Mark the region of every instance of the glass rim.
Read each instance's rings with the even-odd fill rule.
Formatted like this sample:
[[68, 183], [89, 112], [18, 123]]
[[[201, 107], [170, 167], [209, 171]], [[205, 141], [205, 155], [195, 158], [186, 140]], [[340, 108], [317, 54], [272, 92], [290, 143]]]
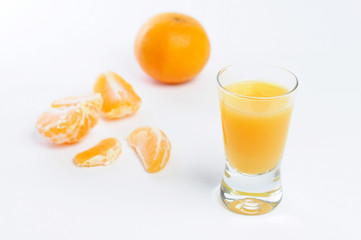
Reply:
[[[265, 63], [245, 62], [243, 63], [236, 63], [228, 65], [224, 67], [218, 72], [217, 77], [217, 82], [220, 88], [224, 91], [234, 96], [244, 98], [256, 100], [268, 100], [280, 98], [290, 95], [295, 92], [298, 87], [299, 83], [297, 76], [294, 73], [287, 69], [276, 65]], [[245, 65], [247, 64], [258, 65], [262, 66], [266, 66], [282, 70], [289, 73], [294, 78], [295, 82], [295, 84], [293, 88], [286, 93], [284, 94], [272, 97], [256, 97], [248, 96], [236, 93], [231, 91], [227, 89], [221, 84], [220, 79], [221, 75], [228, 69], [231, 67], [239, 65]]]

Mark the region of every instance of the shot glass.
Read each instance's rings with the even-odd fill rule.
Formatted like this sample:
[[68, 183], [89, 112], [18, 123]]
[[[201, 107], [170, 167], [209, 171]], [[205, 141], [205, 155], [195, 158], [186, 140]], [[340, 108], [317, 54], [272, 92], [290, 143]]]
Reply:
[[266, 64], [252, 63], [242, 63], [228, 66], [224, 68], [219, 72], [217, 77], [224, 143], [226, 158], [226, 164], [220, 189], [220, 197], [226, 208], [234, 212], [249, 215], [257, 215], [269, 212], [279, 204], [282, 198], [281, 174], [280, 165], [284, 150], [298, 83], [297, 77], [291, 72], [283, 68]]

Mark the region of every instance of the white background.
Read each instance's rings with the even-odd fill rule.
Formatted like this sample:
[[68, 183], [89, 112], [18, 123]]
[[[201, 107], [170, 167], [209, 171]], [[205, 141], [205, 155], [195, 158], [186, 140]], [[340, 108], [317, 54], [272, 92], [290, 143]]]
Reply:
[[[78, 1], [0, 0], [0, 153], [0, 239], [232, 239], [360, 239], [361, 189], [361, 126], [361, 30], [361, 3], [357, 1], [250, 1], [197, 1], [193, 0], [175, 1], [100, 1], [90, 0]], [[252, 217], [235, 214], [223, 208], [219, 203], [216, 195], [224, 167], [223, 145], [217, 95], [216, 75], [220, 68], [233, 62], [255, 60], [281, 65], [293, 71], [299, 78], [300, 84], [282, 168], [284, 197], [278, 208], [267, 215]], [[206, 29], [211, 42], [211, 56], [207, 65], [197, 78], [186, 84], [174, 86], [161, 85], [146, 76], [137, 63], [133, 53], [134, 38], [138, 30], [146, 20], [157, 13], [170, 11], [186, 13], [198, 19]], [[38, 117], [57, 98], [90, 93], [97, 76], [107, 70], [113, 70], [130, 82], [143, 100], [139, 113], [131, 117], [115, 121], [102, 120], [82, 142], [68, 146], [54, 146], [36, 132], [34, 125]], [[133, 129], [142, 125], [151, 125], [161, 128], [169, 137], [173, 146], [171, 158], [165, 169], [157, 174], [147, 174], [133, 151], [125, 145], [123, 154], [112, 166], [86, 169], [76, 167], [72, 161], [75, 154], [88, 148], [104, 138], [113, 136], [124, 140]]]

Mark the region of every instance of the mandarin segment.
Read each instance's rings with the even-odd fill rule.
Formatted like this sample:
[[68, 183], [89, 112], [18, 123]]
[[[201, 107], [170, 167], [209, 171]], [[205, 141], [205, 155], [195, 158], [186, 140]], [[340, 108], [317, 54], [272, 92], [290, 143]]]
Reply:
[[83, 152], [77, 154], [74, 159], [74, 163], [79, 166], [83, 167], [106, 166], [111, 164], [118, 158], [122, 151], [122, 145], [118, 139], [114, 138], [108, 138], [101, 141], [96, 145], [89, 149]]
[[62, 107], [67, 107], [76, 105], [83, 102], [88, 109], [88, 113], [91, 125], [91, 127], [93, 127], [98, 123], [99, 115], [101, 108], [103, 104], [103, 100], [101, 96], [101, 94], [97, 93], [96, 94], [92, 94], [81, 96], [67, 97], [57, 100], [53, 101], [52, 105], [51, 106], [55, 108]]
[[87, 112], [88, 110], [84, 103], [81, 103], [76, 105], [67, 107], [50, 108], [50, 109], [41, 115], [36, 124], [36, 127], [40, 134], [48, 138], [53, 142], [57, 144], [69, 143], [73, 143], [77, 142], [87, 134], [90, 128], [90, 121]]
[[130, 135], [128, 139], [129, 145], [135, 150], [139, 157], [146, 171], [150, 173], [154, 173], [159, 171], [163, 169], [166, 165], [169, 159], [171, 150], [171, 144], [164, 132], [159, 129], [151, 127], [146, 126], [135, 129]]
[[94, 86], [94, 93], [100, 93], [104, 101], [101, 109], [103, 114], [108, 118], [112, 119], [121, 118], [135, 113], [139, 109], [141, 101], [140, 97], [136, 94], [132, 86], [121, 77], [113, 72], [109, 71], [100, 75], [97, 80]]

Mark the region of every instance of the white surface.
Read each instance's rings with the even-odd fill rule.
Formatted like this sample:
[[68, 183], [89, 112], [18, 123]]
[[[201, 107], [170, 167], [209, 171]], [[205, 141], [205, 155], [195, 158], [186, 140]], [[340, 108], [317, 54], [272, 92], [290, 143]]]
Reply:
[[[360, 14], [361, 5], [359, 1], [198, 1], [191, 0], [183, 1], [29, 1], [1, 0], [0, 5], [0, 105], [1, 109], [0, 140], [1, 151], [0, 184], [0, 239], [208, 239], [227, 239], [231, 237], [256, 239], [360, 239], [360, 223], [361, 121]], [[299, 77], [300, 85], [282, 169], [284, 197], [279, 207], [270, 214], [254, 217], [238, 215], [225, 210], [216, 200], [215, 193], [221, 180], [224, 165], [223, 146], [217, 95], [216, 74], [222, 66], [241, 60], [257, 60], [277, 64], [290, 69]], [[166, 11], [176, 11], [186, 13], [198, 19], [205, 27], [211, 40], [212, 50], [211, 58], [202, 72], [194, 81], [179, 86], [169, 86], [157, 84], [143, 73], [133, 56], [133, 43], [137, 30], [151, 15]], [[68, 146], [52, 146], [35, 131], [34, 124], [40, 114], [47, 109], [52, 100], [62, 97], [89, 93], [98, 74], [109, 69], [114, 70], [130, 82], [144, 101], [137, 115], [118, 121], [101, 121], [84, 140], [77, 144]], [[125, 139], [132, 130], [141, 125], [157, 126], [166, 132], [173, 145], [172, 156], [166, 168], [158, 174], [147, 174], [133, 152], [128, 147], [113, 166], [84, 169], [73, 166], [72, 159], [75, 154], [110, 136]]]

